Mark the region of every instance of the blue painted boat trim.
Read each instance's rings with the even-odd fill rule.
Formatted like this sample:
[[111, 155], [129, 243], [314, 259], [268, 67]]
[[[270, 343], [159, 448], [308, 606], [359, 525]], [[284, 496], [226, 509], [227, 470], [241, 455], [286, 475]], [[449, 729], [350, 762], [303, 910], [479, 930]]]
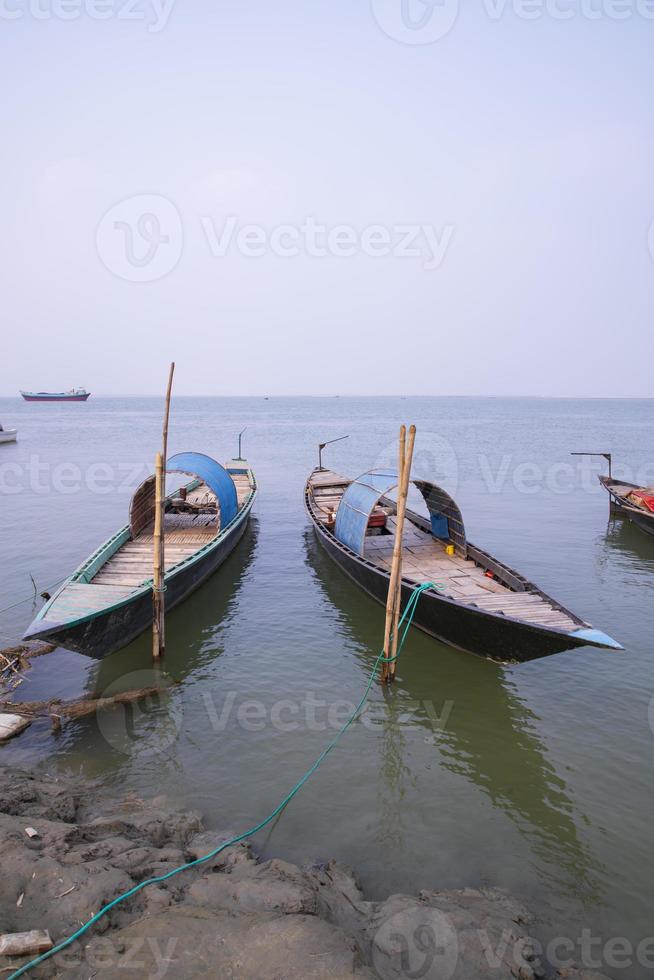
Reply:
[[569, 635], [582, 638], [590, 645], [623, 651], [624, 647], [604, 632], [600, 630], [592, 628], [584, 628], [575, 631]]

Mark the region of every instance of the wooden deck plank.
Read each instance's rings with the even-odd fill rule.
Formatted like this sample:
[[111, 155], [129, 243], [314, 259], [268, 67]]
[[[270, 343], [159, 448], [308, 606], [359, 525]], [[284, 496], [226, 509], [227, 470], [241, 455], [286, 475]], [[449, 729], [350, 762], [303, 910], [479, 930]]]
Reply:
[[132, 585], [128, 586], [109, 583], [98, 585], [82, 583], [70, 583], [53, 602], [44, 618], [49, 621], [64, 621], [82, 616], [101, 608], [112, 605], [135, 590]]

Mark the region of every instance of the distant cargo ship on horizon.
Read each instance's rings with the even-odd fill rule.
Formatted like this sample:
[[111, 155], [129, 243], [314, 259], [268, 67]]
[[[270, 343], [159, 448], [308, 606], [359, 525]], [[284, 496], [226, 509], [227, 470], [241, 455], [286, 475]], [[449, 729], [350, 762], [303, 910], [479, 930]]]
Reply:
[[82, 388], [77, 388], [66, 392], [53, 393], [49, 392], [33, 392], [19, 391], [25, 401], [73, 401], [77, 402], [86, 401], [89, 397], [91, 393]]

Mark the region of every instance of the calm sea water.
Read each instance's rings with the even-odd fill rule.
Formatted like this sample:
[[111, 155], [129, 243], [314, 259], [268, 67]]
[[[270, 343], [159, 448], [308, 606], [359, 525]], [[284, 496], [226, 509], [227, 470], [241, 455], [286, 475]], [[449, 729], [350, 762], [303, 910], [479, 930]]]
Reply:
[[[69, 724], [55, 737], [42, 722], [0, 750], [0, 761], [88, 775], [117, 793], [166, 794], [204, 813], [208, 826], [243, 830], [267, 814], [302, 774], [361, 695], [382, 639], [383, 611], [343, 576], [318, 547], [303, 511], [302, 486], [317, 458], [317, 442], [348, 434], [350, 438], [326, 450], [325, 462], [349, 476], [393, 459], [399, 421], [415, 422], [419, 429], [414, 474], [435, 479], [456, 494], [470, 537], [626, 646], [622, 654], [588, 649], [506, 668], [445, 647], [413, 630], [399, 666], [397, 684], [388, 695], [375, 686], [370, 708], [284, 814], [257, 840], [260, 850], [302, 863], [334, 857], [355, 867], [369, 895], [485, 884], [505, 887], [524, 900], [538, 916], [538, 937], [563, 936], [578, 944], [584, 925], [603, 941], [625, 936], [633, 945], [654, 934], [652, 906], [654, 695], [654, 541], [633, 527], [609, 520], [607, 498], [595, 479], [604, 461], [572, 458], [572, 450], [612, 451], [625, 478], [654, 484], [654, 401], [409, 398], [222, 399], [177, 398], [172, 411], [169, 451], [200, 450], [224, 459], [236, 453], [238, 431], [247, 426], [243, 445], [261, 486], [247, 537], [222, 569], [168, 619], [168, 651], [162, 671], [176, 686], [160, 702]], [[2, 608], [32, 593], [31, 574], [41, 589], [60, 580], [126, 520], [130, 493], [148, 470], [159, 442], [160, 400], [93, 398], [84, 405], [32, 405], [0, 399], [0, 421], [19, 428], [19, 444], [0, 446]], [[147, 685], [153, 677], [147, 636], [100, 663], [63, 650], [35, 662], [20, 693], [27, 700]], [[0, 636], [7, 644], [19, 636], [35, 612], [30, 600], [0, 615]], [[629, 968], [602, 967], [610, 976], [636, 978], [649, 972], [635, 961]]]

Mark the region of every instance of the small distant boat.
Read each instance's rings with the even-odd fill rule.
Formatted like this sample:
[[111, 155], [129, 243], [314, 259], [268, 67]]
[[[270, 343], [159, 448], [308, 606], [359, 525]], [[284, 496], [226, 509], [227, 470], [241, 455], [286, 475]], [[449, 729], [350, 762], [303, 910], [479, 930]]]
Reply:
[[[403, 540], [402, 602], [404, 606], [418, 585], [431, 582], [436, 586], [423, 592], [416, 609], [413, 624], [448, 645], [498, 661], [526, 661], [587, 645], [622, 650], [620, 644], [575, 615], [507, 565], [468, 542], [461, 512], [452, 497], [436, 485], [424, 480], [412, 480], [425, 501], [429, 518], [407, 509]], [[320, 467], [311, 474], [305, 488], [305, 505], [321, 545], [335, 562], [358, 585], [381, 603], [387, 602], [396, 519], [396, 505], [388, 495], [398, 486], [397, 472], [375, 469], [353, 481]]]
[[654, 535], [654, 487], [646, 487], [613, 478], [612, 471], [612, 453], [584, 453], [576, 452], [571, 454], [577, 456], [598, 456], [608, 460], [608, 476], [602, 474], [597, 478], [609, 495], [610, 509], [611, 513], [624, 517], [647, 533]]
[[48, 392], [33, 392], [19, 391], [24, 400], [31, 402], [40, 401], [54, 401], [58, 402], [63, 401], [81, 402], [85, 401], [89, 398], [91, 393], [82, 388], [78, 388], [63, 392], [56, 393]]
[[[155, 476], [149, 476], [137, 490], [131, 499], [129, 524], [98, 548], [66, 581], [43, 607], [26, 632], [25, 638], [48, 639], [68, 648], [97, 659], [123, 647], [152, 625], [152, 600], [155, 496]], [[167, 473], [182, 473], [194, 478], [184, 486], [166, 497], [164, 521], [165, 547], [165, 605], [168, 610], [179, 604], [222, 565], [244, 534], [257, 491], [255, 476], [246, 460], [238, 459], [228, 462], [225, 467], [204, 454], [189, 452], [176, 455], [167, 461]]]
[[0, 443], [6, 443], [15, 442], [17, 438], [17, 429], [2, 429], [0, 426]]

